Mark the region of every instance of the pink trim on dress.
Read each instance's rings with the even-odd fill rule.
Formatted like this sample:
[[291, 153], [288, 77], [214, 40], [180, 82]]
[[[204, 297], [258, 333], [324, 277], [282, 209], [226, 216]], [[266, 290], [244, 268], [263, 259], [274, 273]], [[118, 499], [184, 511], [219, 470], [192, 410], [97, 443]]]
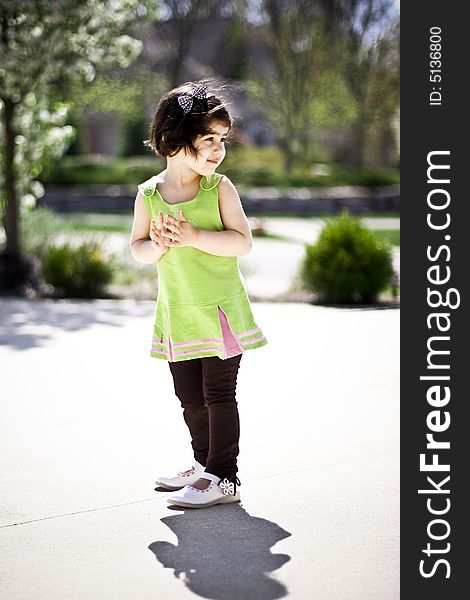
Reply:
[[153, 338], [152, 341], [154, 344], [158, 344], [163, 346], [167, 346], [168, 345], [166, 341], [162, 341], [161, 339], [157, 339]]
[[245, 337], [251, 335], [255, 333], [261, 332], [261, 330], [259, 327], [246, 331], [247, 332], [242, 332], [238, 334], [238, 338]]
[[169, 356], [169, 360], [172, 361], [174, 357], [173, 352], [171, 340], [171, 321], [169, 315], [168, 317], [168, 340]]
[[166, 357], [168, 356], [168, 353], [164, 350], [163, 350], [156, 348], [152, 348], [151, 351], [151, 353], [163, 355]]
[[236, 337], [233, 333], [230, 327], [227, 316], [220, 306], [218, 306], [219, 319], [222, 331], [225, 350], [225, 358], [230, 358], [239, 354], [243, 353], [243, 348]]
[[187, 342], [172, 343], [174, 348], [178, 347], [191, 346], [206, 343], [212, 343], [222, 345], [223, 341], [220, 339], [211, 338], [208, 338], [199, 340], [194, 340]]
[[[164, 356], [172, 362], [175, 358], [194, 354], [199, 354], [213, 351], [218, 352], [223, 348], [225, 359], [233, 357], [243, 353], [245, 348], [262, 341], [266, 341], [259, 327], [234, 335], [226, 314], [218, 304], [218, 313], [223, 339], [209, 338], [184, 342], [171, 343], [171, 336], [170, 319], [168, 323], [168, 342], [160, 339], [152, 338], [153, 346], [161, 346], [161, 348], [152, 347], [152, 353]], [[206, 345], [206, 347], [196, 348], [189, 350], [174, 350], [177, 348], [181, 348], [198, 345]], [[248, 340], [241, 340], [256, 333], [261, 334]], [[213, 344], [208, 347], [207, 344]]]
[[173, 355], [174, 357], [178, 356], [182, 356], [190, 354], [204, 353], [210, 351], [219, 351], [222, 349], [219, 347], [213, 347], [207, 346], [209, 347], [202, 348], [192, 349], [194, 350], [178, 351], [174, 352]]
[[263, 336], [258, 336], [260, 337], [249, 339], [251, 340], [243, 341], [240, 343], [245, 347], [261, 341], [266, 341], [266, 338]]

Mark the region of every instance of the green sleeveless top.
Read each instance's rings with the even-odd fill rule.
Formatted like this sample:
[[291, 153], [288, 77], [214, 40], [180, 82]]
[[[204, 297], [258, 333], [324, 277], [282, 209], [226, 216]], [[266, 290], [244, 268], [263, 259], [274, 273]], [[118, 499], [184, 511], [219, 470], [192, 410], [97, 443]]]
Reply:
[[[244, 278], [239, 269], [238, 258], [217, 256], [189, 247], [172, 247], [157, 261], [158, 287], [151, 356], [173, 362], [203, 357], [214, 356], [225, 359], [233, 355], [233, 342], [239, 346], [238, 353], [265, 345], [267, 341], [253, 318]], [[197, 228], [214, 231], [223, 231], [224, 227], [219, 211], [218, 196], [218, 184], [223, 175], [216, 173], [210, 176], [201, 176], [197, 196], [189, 201], [172, 204], [166, 203], [157, 189], [157, 175], [137, 187], [143, 195], [150, 219], [158, 219], [159, 210], [178, 218], [178, 209], [183, 209], [185, 218]], [[224, 328], [228, 325], [231, 341], [231, 350], [227, 346], [227, 333]]]

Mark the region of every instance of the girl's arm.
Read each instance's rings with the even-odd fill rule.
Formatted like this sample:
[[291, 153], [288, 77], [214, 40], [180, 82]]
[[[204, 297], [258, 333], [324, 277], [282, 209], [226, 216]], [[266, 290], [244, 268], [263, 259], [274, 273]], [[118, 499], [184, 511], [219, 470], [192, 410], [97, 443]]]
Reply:
[[[169, 241], [165, 242], [169, 247], [178, 246], [191, 246], [205, 252], [219, 256], [241, 256], [249, 253], [252, 246], [252, 240], [251, 231], [248, 220], [244, 212], [237, 190], [231, 181], [225, 175], [219, 183], [218, 188], [220, 214], [225, 228], [225, 231], [211, 231], [195, 228], [189, 222], [182, 220], [176, 221], [172, 216], [168, 217], [169, 224], [168, 229], [176, 233], [176, 242]], [[173, 237], [168, 233], [162, 234], [168, 238]]]
[[144, 199], [140, 191], [136, 196], [134, 208], [134, 217], [132, 231], [130, 241], [130, 252], [134, 259], [138, 262], [146, 264], [152, 264], [159, 260], [164, 253], [169, 249], [165, 249], [162, 241], [161, 246], [150, 239], [149, 235], [150, 231], [150, 221]]

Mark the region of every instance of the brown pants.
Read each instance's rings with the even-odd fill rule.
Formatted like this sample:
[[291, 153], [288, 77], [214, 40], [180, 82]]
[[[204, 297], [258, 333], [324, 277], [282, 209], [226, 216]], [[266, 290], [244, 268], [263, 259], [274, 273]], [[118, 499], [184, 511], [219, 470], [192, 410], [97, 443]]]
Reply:
[[173, 377], [175, 392], [181, 403], [183, 410], [183, 416], [189, 429], [195, 459], [206, 467], [206, 471], [219, 477], [233, 480], [237, 472], [237, 458], [239, 451], [238, 446], [240, 431], [238, 408], [236, 400], [236, 390], [237, 376], [242, 354], [223, 360], [217, 357], [208, 357], [168, 363]]

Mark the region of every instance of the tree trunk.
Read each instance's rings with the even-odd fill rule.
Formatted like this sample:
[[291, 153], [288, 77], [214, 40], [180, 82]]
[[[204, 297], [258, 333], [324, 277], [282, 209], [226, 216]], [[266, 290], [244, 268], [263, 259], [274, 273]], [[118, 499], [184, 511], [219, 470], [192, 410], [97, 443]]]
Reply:
[[365, 164], [365, 156], [367, 133], [367, 127], [366, 120], [360, 115], [354, 127], [354, 141], [352, 166], [358, 169], [364, 168]]
[[4, 145], [4, 172], [6, 199], [4, 223], [6, 238], [6, 246], [5, 251], [10, 255], [19, 257], [21, 253], [20, 244], [18, 222], [18, 200], [15, 182], [14, 163], [15, 141], [16, 136], [14, 122], [16, 106], [14, 102], [8, 98], [3, 98], [4, 108], [3, 112], [4, 118], [4, 130], [5, 134]]
[[390, 120], [384, 120], [384, 122], [378, 133], [377, 151], [378, 159], [378, 163], [382, 166], [390, 168], [395, 166], [397, 161], [396, 150], [396, 144]]
[[284, 149], [284, 170], [286, 175], [290, 175], [292, 172], [292, 170], [294, 162], [294, 155], [289, 146], [287, 145]]
[[8, 98], [3, 98], [4, 107], [3, 111], [4, 145], [3, 149], [4, 159], [5, 201], [4, 223], [6, 238], [6, 245], [0, 254], [0, 296], [7, 295], [35, 298], [39, 295], [50, 295], [53, 290], [43, 281], [40, 264], [38, 258], [22, 256], [19, 231], [19, 207], [16, 183], [16, 177], [14, 160], [15, 156], [15, 140], [16, 134], [14, 122], [17, 104]]
[[281, 139], [279, 142], [279, 146], [281, 150], [283, 158], [283, 167], [285, 175], [290, 175], [292, 171], [293, 166], [295, 157], [294, 152], [291, 145], [288, 140]]

